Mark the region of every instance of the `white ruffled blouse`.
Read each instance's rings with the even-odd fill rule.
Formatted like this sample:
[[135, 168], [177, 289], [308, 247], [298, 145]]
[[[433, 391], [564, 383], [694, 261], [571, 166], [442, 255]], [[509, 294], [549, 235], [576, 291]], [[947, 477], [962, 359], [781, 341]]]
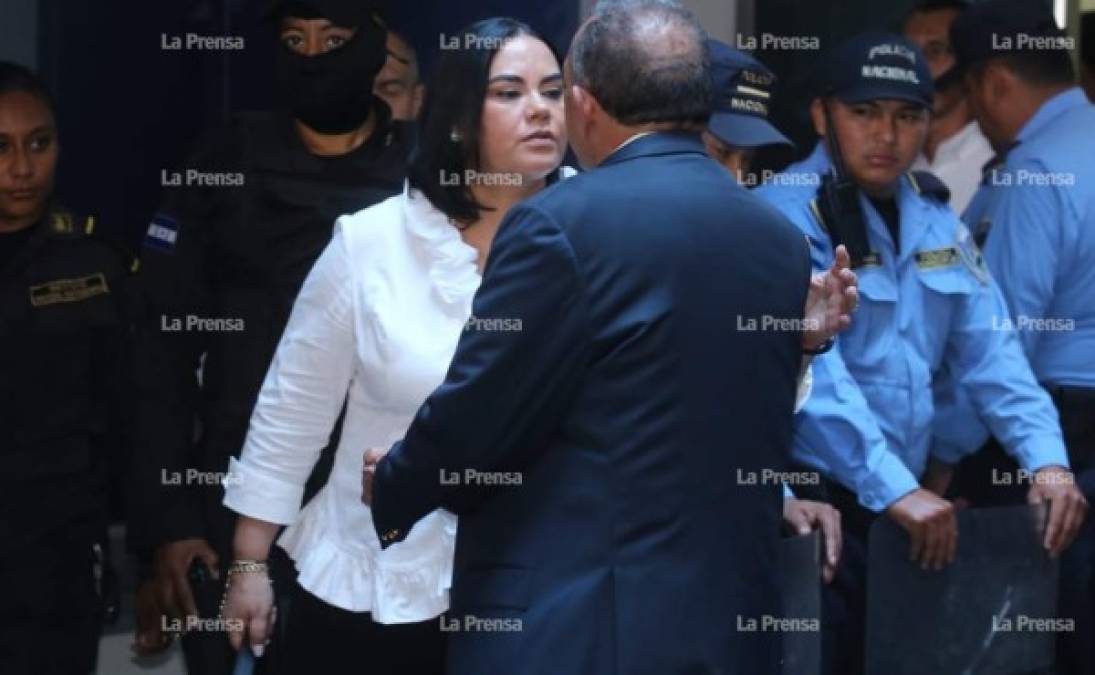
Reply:
[[[260, 392], [240, 460], [231, 460], [224, 504], [234, 511], [257, 519], [289, 526], [278, 541], [295, 561], [301, 586], [329, 604], [350, 611], [367, 612], [379, 623], [405, 623], [431, 619], [448, 609], [457, 521], [453, 514], [439, 509], [417, 523], [405, 540], [381, 551], [369, 508], [360, 501], [364, 451], [371, 447], [387, 447], [402, 438], [423, 401], [443, 381], [481, 280], [476, 264], [477, 250], [463, 241], [457, 229], [416, 190], [405, 190], [403, 194], [338, 220], [332, 240], [304, 284]], [[304, 485], [329, 438], [345, 399], [348, 407], [329, 483], [301, 510]]]

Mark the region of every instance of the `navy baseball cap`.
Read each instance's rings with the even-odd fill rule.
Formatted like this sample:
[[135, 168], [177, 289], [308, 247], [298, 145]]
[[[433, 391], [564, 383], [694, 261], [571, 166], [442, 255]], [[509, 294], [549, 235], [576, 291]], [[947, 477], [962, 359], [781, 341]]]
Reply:
[[973, 5], [960, 14], [951, 26], [950, 37], [959, 71], [963, 71], [972, 65], [995, 57], [1027, 51], [1042, 51], [1050, 49], [1070, 49], [1072, 41], [1065, 31], [1057, 26], [1050, 3], [1046, 0], [990, 0]]
[[708, 122], [708, 131], [721, 141], [735, 147], [750, 148], [768, 145], [782, 145], [793, 146], [792, 142], [776, 129], [768, 120], [772, 95], [776, 77], [768, 68], [748, 55], [718, 40], [707, 40], [711, 61], [711, 72], [714, 88], [714, 111]]
[[914, 43], [896, 34], [881, 32], [871, 32], [858, 35], [842, 43], [829, 53], [822, 68], [820, 95], [834, 95], [846, 103], [859, 103], [875, 100], [903, 100], [931, 108], [934, 94], [934, 86], [931, 73], [923, 53]]

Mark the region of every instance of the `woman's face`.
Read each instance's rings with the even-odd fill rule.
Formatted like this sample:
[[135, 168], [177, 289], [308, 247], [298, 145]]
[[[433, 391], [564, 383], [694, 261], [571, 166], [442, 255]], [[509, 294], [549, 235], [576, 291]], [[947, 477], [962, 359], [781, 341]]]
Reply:
[[481, 123], [480, 171], [495, 174], [520, 175], [526, 183], [542, 180], [559, 166], [567, 145], [563, 111], [563, 85], [560, 65], [548, 47], [541, 40], [528, 36], [519, 36], [508, 40], [494, 58], [490, 70]]
[[280, 39], [283, 45], [292, 52], [308, 57], [320, 55], [344, 46], [356, 34], [356, 29], [338, 26], [325, 19], [305, 19], [294, 17], [287, 17], [281, 22]]
[[39, 97], [23, 92], [13, 92], [0, 95], [0, 230], [12, 225], [23, 226], [40, 217], [51, 195], [58, 154], [57, 133], [53, 116], [48, 107]]

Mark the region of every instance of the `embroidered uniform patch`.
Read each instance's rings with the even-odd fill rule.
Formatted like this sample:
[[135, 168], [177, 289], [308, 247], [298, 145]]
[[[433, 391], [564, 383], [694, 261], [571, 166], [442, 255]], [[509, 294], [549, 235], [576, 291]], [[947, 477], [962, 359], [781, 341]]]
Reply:
[[920, 251], [915, 254], [917, 266], [921, 269], [934, 269], [956, 265], [960, 260], [959, 254], [956, 248], [952, 247], [928, 251]]
[[167, 253], [175, 253], [179, 227], [177, 221], [163, 214], [156, 214], [151, 221], [144, 240], [144, 247]]
[[875, 267], [880, 267], [884, 264], [879, 253], [875, 252], [871, 252], [865, 256], [860, 264], [855, 266], [856, 268]]
[[31, 304], [36, 307], [42, 307], [62, 303], [81, 301], [99, 295], [110, 293], [105, 277], [101, 273], [74, 279], [62, 279], [31, 287], [29, 291]]

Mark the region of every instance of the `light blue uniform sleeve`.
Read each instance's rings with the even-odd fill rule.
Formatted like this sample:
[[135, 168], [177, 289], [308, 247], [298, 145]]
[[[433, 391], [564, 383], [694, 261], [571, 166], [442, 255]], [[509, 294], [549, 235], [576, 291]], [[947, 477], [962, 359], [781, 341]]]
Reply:
[[[793, 451], [795, 460], [819, 469], [857, 495], [860, 503], [872, 511], [881, 512], [894, 502], [919, 487], [918, 480], [898, 457], [890, 451], [882, 431], [861, 390], [847, 369], [840, 352], [841, 344], [839, 339], [831, 351], [813, 359], [813, 385], [808, 398], [797, 415]], [[833, 257], [831, 243], [826, 234], [811, 226], [803, 227], [802, 221], [810, 216], [803, 214], [787, 214], [795, 224], [805, 231], [810, 244], [812, 265], [815, 273], [825, 271], [831, 266]], [[776, 198], [771, 203], [782, 206]]]
[[[1032, 471], [1048, 465], [1069, 466], [1056, 410], [1049, 396], [1037, 382], [1014, 331], [999, 327], [1007, 316], [1007, 308], [999, 289], [990, 277], [983, 283], [975, 281], [973, 290], [965, 299], [948, 338], [946, 357], [947, 367], [976, 406], [977, 412], [1003, 446], [1024, 469]], [[943, 409], [942, 418], [955, 413]]]
[[[997, 282], [1013, 319], [1017, 322], [1022, 318], [1039, 319], [1045, 318], [1053, 296], [1067, 202], [1060, 192], [1064, 187], [1015, 182], [1004, 189], [1000, 189], [992, 224], [985, 248], [985, 259]], [[1024, 352], [1030, 359], [1034, 352], [1040, 331], [1020, 330], [1018, 336]], [[1008, 172], [1015, 176], [1024, 171], [1031, 175], [1048, 175], [1048, 169], [1039, 162], [1030, 161]]]
[[857, 495], [861, 504], [872, 511], [880, 512], [905, 495], [919, 487], [918, 480], [898, 457], [890, 451], [875, 417], [861, 391], [843, 363], [839, 341], [833, 350], [813, 360], [814, 380], [812, 394], [797, 417], [793, 453], [796, 460], [820, 468]]

